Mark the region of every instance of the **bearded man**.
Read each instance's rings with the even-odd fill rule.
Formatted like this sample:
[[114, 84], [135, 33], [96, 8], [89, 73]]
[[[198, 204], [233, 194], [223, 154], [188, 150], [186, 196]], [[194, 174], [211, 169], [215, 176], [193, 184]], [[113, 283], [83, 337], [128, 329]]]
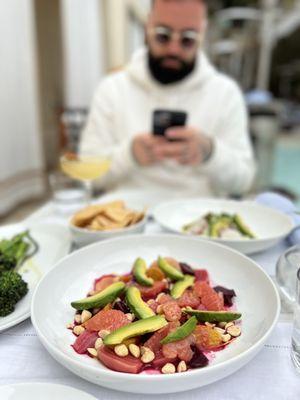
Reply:
[[[136, 51], [128, 65], [121, 71], [109, 75], [100, 84], [96, 91], [87, 124], [83, 132], [80, 145], [81, 153], [109, 157], [111, 164], [110, 173], [98, 184], [107, 189], [122, 188], [148, 190], [164, 192], [170, 197], [179, 196], [241, 195], [249, 189], [253, 180], [255, 169], [252, 149], [249, 137], [247, 113], [242, 94], [237, 84], [230, 78], [217, 71], [208, 60], [203, 48], [205, 32], [207, 25], [207, 6], [204, 0], [154, 0], [145, 29], [146, 46]], [[152, 131], [153, 112], [158, 109], [184, 111], [187, 116], [186, 126], [169, 127], [164, 137], [155, 136]]]

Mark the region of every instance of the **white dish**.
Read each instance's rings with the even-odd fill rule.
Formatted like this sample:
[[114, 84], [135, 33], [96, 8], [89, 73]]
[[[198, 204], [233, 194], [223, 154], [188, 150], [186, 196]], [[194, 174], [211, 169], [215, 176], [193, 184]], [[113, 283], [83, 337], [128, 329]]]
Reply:
[[141, 233], [144, 231], [147, 220], [147, 215], [145, 215], [143, 219], [138, 223], [125, 228], [120, 229], [116, 229], [108, 231], [92, 231], [85, 228], [80, 228], [75, 226], [69, 222], [69, 226], [73, 241], [78, 247], [82, 247], [94, 243], [107, 239], [134, 234]]
[[[101, 242], [82, 249], [60, 261], [55, 268], [48, 273], [40, 283], [34, 295], [32, 306], [32, 321], [42, 343], [53, 357], [72, 372], [89, 381], [102, 386], [123, 391], [148, 394], [178, 392], [200, 387], [224, 378], [239, 369], [253, 358], [263, 346], [273, 329], [278, 319], [280, 308], [279, 296], [272, 281], [260, 267], [250, 259], [235, 251], [211, 242], [174, 235], [138, 235]], [[103, 274], [128, 272], [134, 261], [139, 255], [149, 262], [157, 258], [159, 254], [163, 256], [170, 255], [195, 267], [207, 268], [214, 282], [234, 289], [237, 293], [237, 309], [243, 313], [242, 336], [226, 349], [217, 353], [213, 363], [205, 368], [174, 375], [134, 375], [115, 372], [108, 369], [95, 359], [77, 354], [70, 345], [74, 342], [74, 335], [65, 326], [73, 320], [74, 312], [70, 305], [70, 301], [84, 296], [91, 288], [93, 280]]]
[[190, 235], [182, 231], [183, 226], [210, 212], [217, 213], [223, 212], [228, 213], [238, 213], [257, 237], [257, 239], [238, 239], [232, 240], [217, 238], [212, 238], [193, 235], [193, 237], [212, 241], [229, 246], [245, 254], [250, 254], [259, 252], [267, 249], [275, 245], [292, 231], [294, 225], [291, 219], [286, 215], [275, 210], [250, 201], [238, 201], [215, 199], [183, 199], [185, 200], [172, 201], [161, 204], [154, 209], [153, 214], [156, 221], [167, 231], [184, 235]]
[[38, 282], [42, 276], [46, 274], [57, 261], [68, 253], [70, 249], [71, 243], [70, 235], [67, 228], [62, 226], [48, 223], [41, 223], [28, 226], [24, 223], [5, 226], [0, 227], [0, 240], [10, 238], [16, 234], [29, 229], [32, 236], [39, 245], [39, 250], [32, 258], [25, 262], [19, 271], [24, 279], [29, 285], [29, 291], [25, 297], [17, 304], [14, 312], [5, 317], [0, 317], [0, 332], [9, 328], [27, 319], [30, 315], [30, 306], [33, 292]]
[[67, 400], [96, 400], [96, 398], [86, 393], [73, 388], [72, 387], [54, 384], [38, 383], [23, 383], [19, 384], [15, 384], [0, 387], [0, 396], [1, 400]]
[[145, 211], [145, 217], [138, 223], [125, 228], [106, 231], [93, 231], [83, 228], [77, 227], [71, 224], [71, 218], [68, 223], [72, 237], [73, 242], [75, 243], [77, 247], [81, 247], [107, 239], [134, 234], [141, 233], [144, 231], [147, 220], [148, 210], [149, 205], [145, 202], [145, 198], [138, 192], [127, 192], [121, 193], [115, 192], [117, 193], [110, 193], [101, 197], [97, 200], [93, 201], [93, 204], [100, 204], [118, 200], [123, 200], [126, 206], [136, 211]]

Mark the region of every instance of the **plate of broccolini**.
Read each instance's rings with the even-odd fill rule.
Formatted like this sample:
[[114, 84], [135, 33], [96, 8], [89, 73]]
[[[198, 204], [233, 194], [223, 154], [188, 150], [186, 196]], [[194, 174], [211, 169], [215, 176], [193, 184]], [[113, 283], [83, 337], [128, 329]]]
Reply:
[[69, 252], [71, 242], [67, 228], [60, 226], [47, 223], [41, 223], [30, 227], [23, 224], [17, 224], [4, 226], [0, 227], [0, 332], [13, 326], [21, 322], [30, 316], [30, 309], [32, 294], [37, 284], [43, 275], [50, 270], [55, 263]]

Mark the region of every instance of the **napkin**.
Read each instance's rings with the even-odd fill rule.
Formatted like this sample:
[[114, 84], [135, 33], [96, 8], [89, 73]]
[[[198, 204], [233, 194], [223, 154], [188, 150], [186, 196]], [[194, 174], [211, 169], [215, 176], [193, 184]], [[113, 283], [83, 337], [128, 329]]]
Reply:
[[294, 203], [286, 197], [282, 195], [272, 192], [264, 192], [256, 197], [256, 202], [261, 203], [259, 204], [265, 205], [278, 210], [286, 214], [291, 217], [295, 224], [295, 228], [292, 232], [287, 238], [288, 244], [293, 245], [300, 244], [300, 216]]

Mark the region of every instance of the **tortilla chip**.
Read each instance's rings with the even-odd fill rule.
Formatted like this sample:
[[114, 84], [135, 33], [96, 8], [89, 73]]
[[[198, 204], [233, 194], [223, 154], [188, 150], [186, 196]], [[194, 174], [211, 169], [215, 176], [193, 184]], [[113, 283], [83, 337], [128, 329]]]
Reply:
[[132, 225], [137, 223], [141, 221], [145, 216], [145, 213], [143, 212], [138, 212], [134, 213], [134, 216], [131, 222]]
[[144, 212], [137, 212], [126, 207], [124, 201], [120, 200], [116, 200], [108, 203], [90, 206], [76, 213], [72, 218], [71, 223], [76, 226], [89, 229], [95, 231], [107, 231], [117, 229], [121, 229], [132, 225], [143, 219], [145, 214]]
[[123, 225], [123, 222], [128, 216], [131, 212], [130, 210], [126, 209], [113, 208], [107, 207], [103, 212], [103, 214], [113, 221], [114, 221], [121, 224], [119, 225]]
[[74, 225], [79, 227], [83, 227], [90, 223], [98, 214], [102, 211], [103, 207], [102, 205], [95, 205], [87, 207], [86, 208], [76, 213], [73, 217], [71, 223]]

